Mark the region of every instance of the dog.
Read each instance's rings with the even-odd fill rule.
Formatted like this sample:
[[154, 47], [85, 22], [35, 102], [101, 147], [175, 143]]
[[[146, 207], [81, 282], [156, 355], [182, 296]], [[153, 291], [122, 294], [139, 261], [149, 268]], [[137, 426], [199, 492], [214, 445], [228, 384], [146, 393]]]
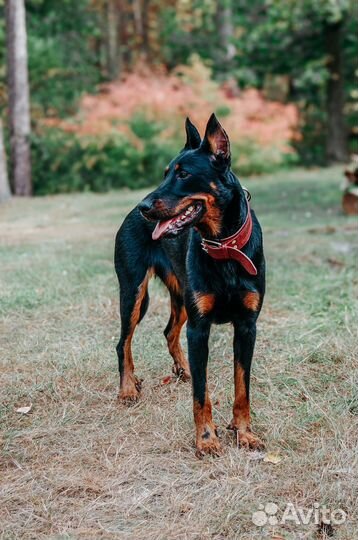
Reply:
[[[142, 381], [135, 375], [131, 346], [134, 330], [146, 313], [149, 301], [148, 282], [152, 275], [158, 276], [169, 290], [171, 301], [171, 315], [164, 332], [170, 353], [174, 361], [173, 371], [183, 381], [192, 379], [193, 409], [196, 430], [196, 456], [201, 457], [207, 454], [218, 455], [222, 451], [213, 417], [207, 382], [208, 344], [211, 324], [231, 323], [234, 328], [233, 350], [235, 395], [232, 420], [228, 428], [235, 431], [240, 446], [260, 450], [265, 444], [251, 431], [249, 394], [250, 384], [250, 372], [256, 337], [256, 322], [262, 306], [265, 292], [265, 264], [261, 227], [249, 203], [249, 195], [231, 170], [230, 142], [226, 132], [213, 113], [208, 122], [203, 140], [188, 118], [185, 125], [187, 138], [184, 148], [165, 168], [163, 182], [128, 214], [116, 236], [115, 253], [115, 266], [120, 288], [121, 335], [117, 347], [120, 378], [119, 399], [126, 402], [136, 401], [140, 394]], [[187, 321], [188, 363], [180, 343], [180, 331]]]

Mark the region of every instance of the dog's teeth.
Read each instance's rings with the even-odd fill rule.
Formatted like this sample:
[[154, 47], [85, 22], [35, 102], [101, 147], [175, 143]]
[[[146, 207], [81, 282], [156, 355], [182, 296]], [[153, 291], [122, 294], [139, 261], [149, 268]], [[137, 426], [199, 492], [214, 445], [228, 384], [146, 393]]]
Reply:
[[191, 205], [188, 209], [189, 212], [192, 212], [194, 209], [193, 205], [192, 207]]
[[185, 212], [185, 215], [189, 215], [191, 213], [189, 209]]

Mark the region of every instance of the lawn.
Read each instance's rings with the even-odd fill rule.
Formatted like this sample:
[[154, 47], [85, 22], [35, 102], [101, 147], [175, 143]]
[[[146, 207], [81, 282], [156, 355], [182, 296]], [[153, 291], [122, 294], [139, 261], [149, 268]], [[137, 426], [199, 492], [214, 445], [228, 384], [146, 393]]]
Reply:
[[[112, 260], [115, 233], [125, 215], [146, 193], [125, 191], [102, 194], [81, 194], [12, 201], [0, 207], [0, 259], [1, 441], [2, 445], [0, 525], [3, 539], [68, 539], [195, 540], [316, 539], [332, 533], [334, 539], [351, 540], [357, 536], [358, 474], [358, 429], [357, 220], [343, 216], [340, 205], [342, 170], [336, 169], [297, 170], [245, 181], [252, 194], [252, 205], [263, 224], [268, 272], [267, 298], [259, 322], [252, 381], [253, 428], [267, 443], [266, 453], [237, 450], [233, 435], [224, 428], [230, 419], [233, 396], [232, 331], [229, 325], [213, 327], [210, 343], [209, 382], [224, 452], [220, 458], [195, 459], [190, 385], [173, 381], [166, 385], [172, 362], [162, 333], [169, 316], [169, 296], [158, 281], [152, 281], [150, 310], [137, 330], [133, 346], [137, 372], [144, 380], [142, 400], [130, 408], [117, 403], [118, 381], [115, 346], [119, 334], [118, 291]], [[297, 510], [314, 508], [318, 517], [305, 524], [292, 519], [281, 522], [288, 502]], [[346, 512], [346, 522], [326, 527], [320, 525], [322, 507]], [[269, 503], [275, 503], [279, 508], [272, 522], [259, 527], [251, 517]], [[20, 414], [16, 409], [32, 405], [29, 414]]]

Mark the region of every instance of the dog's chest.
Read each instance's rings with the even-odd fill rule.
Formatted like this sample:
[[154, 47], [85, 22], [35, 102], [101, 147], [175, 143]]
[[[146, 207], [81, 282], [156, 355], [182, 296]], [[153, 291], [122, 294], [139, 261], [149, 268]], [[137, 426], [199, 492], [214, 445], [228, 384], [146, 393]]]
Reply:
[[220, 293], [227, 297], [225, 298], [228, 300], [237, 294], [237, 291], [243, 286], [242, 279], [239, 274], [237, 270], [237, 263], [232, 262], [228, 261], [220, 264], [220, 270], [217, 274], [217, 284], [220, 289]]
[[209, 289], [213, 295], [214, 299], [213, 305], [212, 316], [215, 323], [222, 323], [231, 322], [246, 313], [245, 303], [245, 298], [248, 292], [255, 290], [252, 281], [242, 276], [242, 274], [238, 269], [237, 263], [228, 262], [219, 265], [220, 271], [211, 275], [212, 279], [208, 279]]

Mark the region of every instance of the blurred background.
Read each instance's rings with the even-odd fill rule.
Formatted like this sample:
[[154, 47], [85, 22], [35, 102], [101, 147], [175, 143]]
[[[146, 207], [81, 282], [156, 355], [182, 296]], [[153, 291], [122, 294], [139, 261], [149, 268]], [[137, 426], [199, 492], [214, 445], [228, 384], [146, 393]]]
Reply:
[[183, 120], [188, 114], [202, 131], [211, 112], [215, 112], [229, 133], [233, 147], [233, 170], [243, 176], [262, 174], [293, 166], [324, 166], [334, 162], [346, 163], [357, 150], [358, 129], [356, 123], [358, 104], [357, 75], [357, 2], [348, 0], [78, 0], [0, 0], [0, 111], [3, 127], [3, 139], [1, 155], [2, 199], [10, 192], [6, 187], [5, 154], [11, 191], [19, 195], [39, 195], [88, 190], [101, 191], [122, 187], [137, 188], [158, 184], [163, 168], [183, 144]]

